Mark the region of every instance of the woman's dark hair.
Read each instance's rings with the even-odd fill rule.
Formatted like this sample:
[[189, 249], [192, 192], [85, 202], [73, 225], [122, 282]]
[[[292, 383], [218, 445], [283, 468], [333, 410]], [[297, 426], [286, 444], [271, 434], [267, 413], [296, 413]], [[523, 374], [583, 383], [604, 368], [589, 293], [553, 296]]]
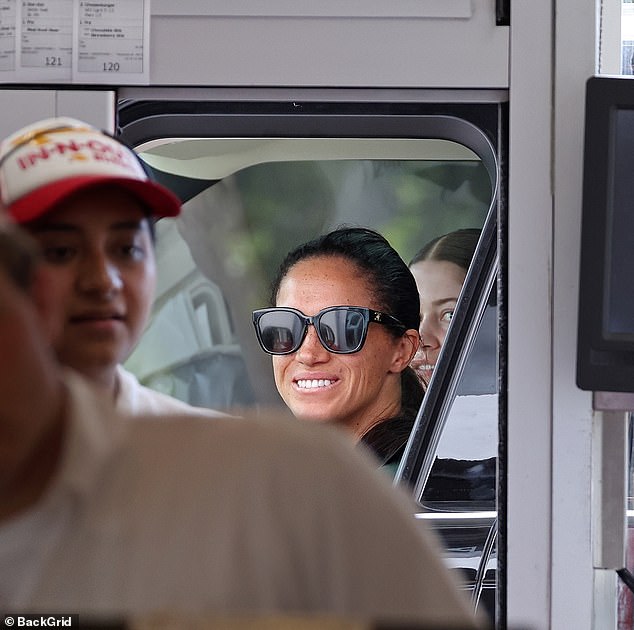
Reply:
[[[400, 414], [376, 425], [362, 437], [362, 442], [372, 449], [383, 465], [396, 466], [401, 459], [424, 395], [424, 388], [419, 378], [411, 367], [402, 372], [402, 402]], [[437, 237], [430, 241], [415, 254], [409, 265], [426, 260], [446, 261], [456, 264], [467, 272], [477, 245], [481, 231], [475, 229], [462, 229]]]
[[424, 387], [413, 369], [408, 366], [401, 374], [401, 409], [398, 415], [381, 422], [373, 427], [362, 437], [361, 442], [370, 448], [378, 458], [382, 465], [396, 465], [400, 461], [424, 396]]
[[288, 254], [280, 266], [271, 291], [271, 304], [275, 305], [281, 283], [292, 267], [301, 261], [312, 258], [325, 256], [340, 257], [349, 261], [363, 272], [363, 278], [377, 301], [378, 308], [395, 317], [409, 329], [418, 330], [420, 321], [420, 305], [418, 292], [414, 278], [406, 264], [383, 236], [377, 232], [368, 228], [356, 227], [341, 227], [299, 246]]
[[409, 266], [425, 260], [444, 261], [453, 263], [461, 267], [465, 272], [468, 270], [480, 236], [481, 230], [474, 228], [467, 228], [454, 231], [435, 238], [430, 241], [419, 250], [410, 261]]
[[[301, 261], [324, 256], [340, 257], [357, 266], [363, 273], [362, 277], [372, 292], [378, 308], [395, 317], [409, 329], [418, 330], [420, 322], [420, 307], [419, 296], [415, 280], [406, 264], [383, 236], [374, 230], [360, 227], [341, 227], [306, 243], [291, 251], [282, 262], [272, 286], [271, 304], [275, 305], [281, 283], [292, 267]], [[372, 449], [383, 463], [388, 463], [401, 454], [409, 436], [424, 394], [423, 387], [412, 368], [408, 367], [401, 372], [401, 409], [398, 416], [383, 420], [364, 435], [361, 441]], [[404, 331], [392, 331], [397, 337]]]

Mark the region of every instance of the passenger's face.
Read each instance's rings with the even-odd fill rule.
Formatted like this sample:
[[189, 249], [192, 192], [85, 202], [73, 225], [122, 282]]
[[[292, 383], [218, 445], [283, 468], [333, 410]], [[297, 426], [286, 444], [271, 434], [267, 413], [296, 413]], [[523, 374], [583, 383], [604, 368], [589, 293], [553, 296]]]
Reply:
[[410, 269], [416, 281], [420, 297], [420, 308], [421, 322], [420, 326], [421, 344], [411, 365], [425, 382], [429, 382], [453, 315], [466, 274], [463, 268], [456, 264], [445, 261], [426, 260], [413, 264]]
[[123, 190], [100, 188], [81, 193], [62, 204], [52, 212], [26, 226], [42, 247], [48, 276], [52, 285], [52, 294], [63, 314], [63, 328], [54, 343], [54, 348], [61, 363], [69, 366], [102, 385], [113, 386], [116, 365], [127, 358], [142, 334], [152, 303], [155, 285], [155, 261], [150, 229], [142, 205]]
[[[312, 325], [308, 327], [308, 332], [301, 347], [293, 354], [273, 357], [273, 366], [276, 385], [283, 399], [295, 416], [308, 421], [336, 424], [346, 428], [358, 437], [377, 421], [394, 415], [400, 410], [400, 373], [407, 365], [413, 353], [411, 338], [405, 337], [396, 339], [385, 326], [371, 322], [364, 347], [358, 352], [351, 354], [333, 354], [322, 346]], [[280, 285], [276, 306], [292, 307], [310, 316], [327, 307], [340, 305], [361, 306], [381, 310], [369, 290], [359, 269], [342, 257], [317, 257], [302, 261], [293, 266]]]

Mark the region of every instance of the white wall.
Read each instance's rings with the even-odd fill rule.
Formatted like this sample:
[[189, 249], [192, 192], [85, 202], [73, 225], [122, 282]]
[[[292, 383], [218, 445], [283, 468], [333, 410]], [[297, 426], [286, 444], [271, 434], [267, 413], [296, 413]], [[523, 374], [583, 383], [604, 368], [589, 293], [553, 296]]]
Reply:
[[[363, 11], [377, 10], [376, 17], [359, 17], [359, 11], [334, 23], [337, 3], [326, 3], [317, 11], [315, 2], [278, 3], [280, 18], [257, 17], [257, 0], [220, 2], [154, 0], [152, 8], [151, 73], [153, 85], [362, 87], [366, 86], [442, 88], [510, 88], [509, 224], [509, 353], [508, 601], [509, 623], [536, 629], [592, 629], [594, 584], [591, 547], [591, 480], [592, 420], [590, 397], [574, 385], [583, 140], [583, 93], [585, 80], [595, 69], [595, 3], [576, 0], [512, 1], [511, 27], [495, 27], [492, 0], [419, 1], [416, 15], [388, 18], [380, 14], [386, 3], [365, 1]], [[74, 115], [104, 127], [113, 125], [113, 93], [45, 90], [14, 92], [0, 90], [1, 137], [32, 120], [53, 115]], [[291, 13], [311, 10], [319, 15], [300, 21]], [[408, 2], [394, 0], [390, 10], [407, 12]], [[457, 10], [465, 15], [456, 19], [432, 16]], [[609, 609], [610, 588], [606, 588], [601, 602]]]
[[[550, 626], [551, 584], [551, 517], [552, 454], [551, 431], [552, 407], [552, 341], [551, 314], [553, 201], [551, 179], [552, 104], [551, 91], [552, 69], [552, 4], [550, 0], [535, 0], [529, 3], [513, 2], [511, 11], [510, 98], [508, 257], [508, 309], [509, 335], [508, 358], [508, 517], [507, 521], [508, 611], [509, 626], [541, 630]], [[588, 626], [561, 626], [580, 630]]]
[[[583, 159], [585, 82], [595, 72], [596, 9], [593, 2], [581, 3], [576, 0], [557, 0], [555, 67], [554, 153], [553, 316], [553, 490], [552, 627], [597, 628], [610, 629], [610, 619], [602, 618], [595, 627], [591, 625], [594, 584], [594, 572], [592, 568], [592, 505], [591, 501], [592, 469], [592, 424], [591, 395], [578, 389], [575, 385]], [[613, 591], [611, 606], [617, 604]]]
[[[590, 395], [575, 386], [576, 337], [582, 180], [585, 81], [594, 72], [596, 11], [594, 3], [580, 3], [576, 0], [512, 3], [510, 78], [509, 285], [509, 456], [508, 589], [509, 623], [525, 624], [529, 628], [611, 629], [614, 592], [604, 580], [596, 580], [592, 565], [592, 415]], [[593, 622], [595, 600], [601, 616]]]
[[101, 129], [113, 131], [115, 118], [115, 93], [111, 90], [83, 90], [79, 86], [77, 90], [56, 90], [52, 89], [30, 90], [0, 89], [0, 110], [3, 114], [0, 118], [0, 138], [4, 138], [23, 126], [48, 117], [65, 116], [74, 117], [94, 125]]
[[150, 69], [152, 84], [228, 86], [295, 86], [356, 87], [373, 86], [396, 87], [470, 87], [505, 88], [508, 80], [508, 27], [495, 26], [494, 1], [487, 0], [391, 0], [387, 3], [380, 0], [266, 0], [215, 0], [211, 2], [203, 0], [153, 0], [151, 11], [151, 46]]

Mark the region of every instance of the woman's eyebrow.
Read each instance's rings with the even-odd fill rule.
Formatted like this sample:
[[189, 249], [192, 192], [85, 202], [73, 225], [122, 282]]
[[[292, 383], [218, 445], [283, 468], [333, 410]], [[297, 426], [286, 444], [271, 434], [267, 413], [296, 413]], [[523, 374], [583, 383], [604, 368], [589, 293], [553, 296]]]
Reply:
[[457, 302], [459, 297], [455, 297], [451, 296], [452, 297], [440, 298], [432, 301], [432, 304], [436, 306], [442, 305], [449, 302]]

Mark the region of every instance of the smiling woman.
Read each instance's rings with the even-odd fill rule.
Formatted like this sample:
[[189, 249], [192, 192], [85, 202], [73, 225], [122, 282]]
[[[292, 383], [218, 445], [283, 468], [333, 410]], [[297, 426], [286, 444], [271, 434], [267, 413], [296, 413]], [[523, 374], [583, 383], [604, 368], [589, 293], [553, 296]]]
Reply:
[[[422, 388], [411, 376], [410, 362], [418, 347], [418, 297], [414, 279], [401, 258], [380, 233], [364, 228], [341, 228], [298, 247], [287, 255], [273, 284], [272, 298], [273, 308], [255, 310], [253, 320], [261, 348], [273, 356], [273, 368], [276, 386], [284, 401], [296, 417], [303, 420], [337, 425], [349, 432], [357, 442], [366, 442], [379, 457], [382, 464], [398, 463], [422, 396]], [[381, 430], [381, 438], [377, 440], [375, 432], [380, 425], [392, 427], [392, 431]]]

